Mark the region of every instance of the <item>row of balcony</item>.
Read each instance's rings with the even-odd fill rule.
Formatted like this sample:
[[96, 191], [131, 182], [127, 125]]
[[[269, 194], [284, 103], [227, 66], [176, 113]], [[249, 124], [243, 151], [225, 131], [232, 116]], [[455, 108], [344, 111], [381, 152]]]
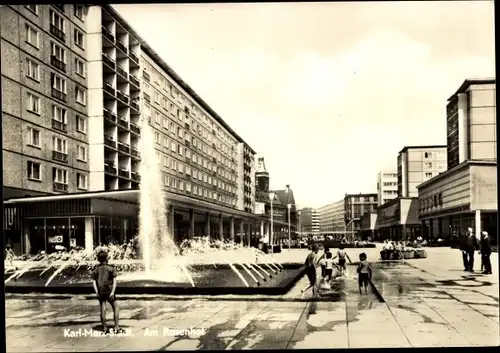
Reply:
[[61, 29], [57, 28], [54, 24], [50, 24], [50, 28], [49, 29], [50, 33], [56, 37], [57, 39], [63, 43], [65, 43], [65, 34]]
[[115, 166], [116, 165], [110, 164], [105, 164], [105, 168], [104, 169], [107, 174], [124, 178], [131, 179], [135, 181], [140, 181], [140, 176], [138, 172], [130, 171], [124, 168]]
[[52, 87], [51, 91], [51, 95], [52, 97], [57, 99], [65, 103], [67, 102], [67, 94], [53, 87]]
[[104, 64], [105, 64], [113, 70], [117, 72], [124, 80], [126, 80], [130, 81], [135, 88], [139, 89], [140, 87], [140, 83], [138, 79], [134, 75], [130, 74], [128, 74], [124, 68], [119, 65], [112, 59], [107, 55], [104, 52], [102, 55], [102, 60]]
[[106, 109], [105, 108], [103, 114], [105, 118], [105, 119], [126, 129], [130, 129], [133, 132], [138, 135], [140, 135], [141, 130], [139, 126], [121, 117], [118, 119], [117, 115]]
[[53, 181], [53, 191], [58, 192], [67, 193], [68, 191], [68, 185], [63, 183]]
[[104, 138], [104, 144], [109, 147], [110, 147], [119, 151], [130, 155], [137, 158], [140, 158], [140, 154], [139, 150], [125, 143], [115, 141], [112, 137], [105, 135]]
[[138, 56], [133, 53], [132, 49], [127, 47], [124, 43], [119, 40], [117, 40], [113, 34], [104, 26], [102, 26], [102, 32], [104, 37], [106, 38], [125, 54], [129, 56], [131, 60], [137, 64], [139, 64], [139, 60]]

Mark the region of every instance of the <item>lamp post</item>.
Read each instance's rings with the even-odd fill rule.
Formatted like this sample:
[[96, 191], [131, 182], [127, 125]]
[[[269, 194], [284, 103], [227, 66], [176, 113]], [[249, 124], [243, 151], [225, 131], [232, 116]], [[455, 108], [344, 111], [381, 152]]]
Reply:
[[274, 247], [273, 244], [274, 239], [273, 222], [273, 202], [275, 194], [271, 192], [269, 195], [271, 202], [270, 204], [271, 208], [271, 216], [270, 220], [271, 224], [270, 223], [271, 228], [270, 233], [270, 237], [269, 241], [271, 246], [271, 254], [273, 254]]
[[289, 251], [291, 251], [291, 223], [290, 216], [292, 204], [288, 203], [287, 205], [288, 211], [288, 243]]

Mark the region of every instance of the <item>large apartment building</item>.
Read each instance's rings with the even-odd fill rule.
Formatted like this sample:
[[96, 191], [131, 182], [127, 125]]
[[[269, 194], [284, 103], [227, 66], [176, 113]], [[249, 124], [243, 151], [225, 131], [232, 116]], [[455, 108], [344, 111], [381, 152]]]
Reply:
[[306, 236], [318, 234], [320, 233], [320, 226], [319, 213], [317, 209], [309, 208], [304, 208], [300, 210], [300, 232], [304, 235], [308, 235]]
[[382, 205], [398, 196], [398, 175], [396, 171], [382, 171], [378, 173], [377, 178], [378, 206]]
[[[185, 83], [110, 5], [96, 6], [61, 4], [57, 5], [8, 5], [0, 7], [1, 44], [3, 141], [5, 198], [45, 195], [67, 195], [65, 210], [44, 207], [43, 202], [62, 204], [57, 197], [43, 199], [23, 225], [29, 228], [37, 222], [43, 225], [45, 239], [38, 247], [48, 249], [49, 228], [64, 232], [64, 243], [69, 244], [68, 222], [79, 223], [75, 233], [78, 245], [87, 247], [112, 240], [129, 238], [136, 230], [135, 213], [124, 207], [122, 216], [117, 205], [111, 208], [112, 202], [93, 207], [88, 206], [87, 196], [81, 195], [76, 202], [71, 193], [104, 192], [122, 201], [137, 202], [137, 195], [124, 201], [122, 190], [137, 190], [140, 182], [139, 167], [141, 130], [147, 127], [153, 129], [157, 158], [163, 174], [163, 186], [170, 200], [171, 232], [178, 237], [185, 234], [203, 233], [234, 236], [234, 218], [240, 223], [240, 234], [247, 216], [253, 218], [246, 225], [253, 225], [255, 153], [245, 141]], [[27, 200], [10, 200], [9, 211], [21, 218]], [[197, 211], [183, 204], [174, 210], [174, 203], [181, 200], [199, 205]], [[81, 223], [74, 217], [82, 212], [86, 214]], [[211, 212], [219, 221], [210, 227]], [[90, 233], [94, 242], [84, 237]], [[223, 218], [230, 224], [227, 228]]]
[[358, 194], [346, 194], [344, 200], [344, 212], [345, 222], [347, 229], [352, 232], [357, 232], [361, 230], [360, 226], [361, 224], [361, 217], [366, 213], [374, 212], [376, 210], [378, 203], [377, 199], [378, 195], [374, 193], [360, 193]]
[[399, 153], [397, 158], [398, 172], [398, 196], [403, 197], [418, 197], [418, 193], [417, 186], [422, 183], [438, 175], [447, 169], [447, 162], [446, 145], [433, 145], [431, 146], [405, 146]]

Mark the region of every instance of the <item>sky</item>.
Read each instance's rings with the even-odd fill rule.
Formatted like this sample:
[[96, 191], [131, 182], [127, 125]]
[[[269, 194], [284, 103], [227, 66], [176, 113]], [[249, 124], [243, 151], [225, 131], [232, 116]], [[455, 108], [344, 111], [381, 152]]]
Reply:
[[264, 157], [272, 189], [284, 189], [287, 184], [291, 185], [298, 207], [319, 207], [342, 199], [345, 193], [376, 192], [377, 173], [382, 170], [396, 170], [397, 154], [406, 145], [446, 144], [446, 102], [466, 78], [495, 77], [493, 1], [402, 2], [199, 4], [112, 5], [137, 32], [260, 156]]

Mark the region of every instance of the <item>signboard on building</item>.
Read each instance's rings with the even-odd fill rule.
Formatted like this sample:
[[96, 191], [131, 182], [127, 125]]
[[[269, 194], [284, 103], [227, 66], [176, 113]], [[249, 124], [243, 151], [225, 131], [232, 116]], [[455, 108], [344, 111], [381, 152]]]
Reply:
[[55, 236], [49, 237], [48, 239], [48, 243], [55, 244], [64, 242], [63, 241], [63, 236], [61, 235], [57, 235]]

